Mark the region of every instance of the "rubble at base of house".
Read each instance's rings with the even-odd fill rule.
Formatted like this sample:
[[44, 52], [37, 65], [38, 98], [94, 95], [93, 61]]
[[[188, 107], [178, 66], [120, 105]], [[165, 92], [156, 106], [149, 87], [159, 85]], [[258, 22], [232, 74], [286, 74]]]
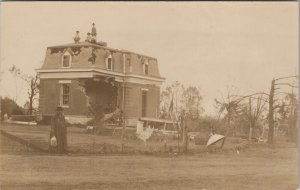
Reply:
[[77, 125], [75, 124], [85, 125], [90, 121], [93, 119], [91, 117], [77, 116], [67, 116], [65, 117], [66, 121], [70, 124], [72, 124]]

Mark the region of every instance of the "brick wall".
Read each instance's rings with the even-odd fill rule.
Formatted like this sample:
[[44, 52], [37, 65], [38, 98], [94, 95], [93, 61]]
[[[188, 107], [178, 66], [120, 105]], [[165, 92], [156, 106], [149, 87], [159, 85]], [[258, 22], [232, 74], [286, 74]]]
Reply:
[[[40, 84], [41, 82], [40, 95], [40, 104], [39, 104], [42, 114], [46, 115], [50, 114], [50, 115], [55, 113], [56, 106], [57, 107], [60, 103], [60, 87], [59, 80], [64, 80], [62, 79], [41, 79]], [[86, 98], [83, 92], [78, 88], [78, 84], [76, 80], [71, 80], [70, 87], [70, 93], [69, 108], [64, 108], [64, 113], [67, 115], [85, 115], [87, 110], [86, 105]]]

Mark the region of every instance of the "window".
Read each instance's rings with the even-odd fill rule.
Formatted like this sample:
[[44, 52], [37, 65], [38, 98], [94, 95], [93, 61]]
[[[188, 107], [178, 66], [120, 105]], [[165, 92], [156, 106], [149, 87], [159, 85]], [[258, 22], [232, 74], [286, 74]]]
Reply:
[[67, 50], [62, 57], [62, 67], [69, 68], [71, 65], [71, 59], [72, 59], [71, 55]]
[[70, 57], [70, 55], [64, 55], [63, 58], [63, 67], [69, 67]]
[[148, 64], [145, 64], [145, 71], [144, 71], [147, 76], [148, 74]]
[[146, 90], [142, 90], [142, 117], [146, 117], [146, 113], [147, 103], [147, 91]]
[[113, 69], [112, 58], [111, 53], [106, 59], [106, 67], [108, 70], [112, 70]]
[[112, 70], [112, 58], [108, 58], [108, 64], [107, 68], [110, 70]]
[[143, 70], [145, 75], [149, 75], [148, 74], [149, 69], [148, 60], [145, 60], [143, 64]]
[[61, 93], [60, 101], [60, 105], [64, 106], [69, 105], [70, 88], [70, 85], [68, 84], [61, 84], [61, 90], [59, 91], [61, 91], [60, 95]]
[[130, 72], [131, 74], [133, 70], [132, 69], [132, 65], [130, 61], [130, 67], [129, 65]]

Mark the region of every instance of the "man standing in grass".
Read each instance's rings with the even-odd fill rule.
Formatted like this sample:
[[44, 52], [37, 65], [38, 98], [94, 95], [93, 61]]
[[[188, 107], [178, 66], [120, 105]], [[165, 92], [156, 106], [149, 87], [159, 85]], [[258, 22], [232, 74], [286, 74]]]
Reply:
[[55, 136], [57, 142], [57, 146], [53, 147], [50, 143], [50, 152], [67, 153], [67, 132], [65, 118], [64, 116], [62, 107], [58, 106], [56, 109], [56, 113], [53, 117], [51, 121], [50, 142], [53, 136]]

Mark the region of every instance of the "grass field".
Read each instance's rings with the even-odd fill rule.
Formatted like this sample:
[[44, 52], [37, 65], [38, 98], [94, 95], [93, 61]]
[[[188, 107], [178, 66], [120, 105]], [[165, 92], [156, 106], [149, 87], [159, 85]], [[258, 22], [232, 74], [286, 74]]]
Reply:
[[269, 148], [263, 145], [252, 145], [238, 154], [234, 153], [206, 153], [187, 155], [186, 156], [173, 154], [156, 156], [136, 155], [61, 155], [49, 155], [40, 153], [13, 141], [6, 137], [1, 136], [1, 171], [0, 175], [1, 183], [1, 189], [89, 189], [169, 189], [232, 190], [254, 190], [266, 190], [270, 189], [287, 190], [296, 190], [298, 182], [298, 165], [297, 161], [298, 155], [295, 145], [285, 142], [281, 143], [277, 142], [275, 148]]
[[[116, 153], [121, 152], [121, 132], [119, 131], [112, 135], [113, 131], [111, 130], [102, 135], [88, 134], [85, 128], [72, 127], [68, 127], [68, 150], [73, 154], [91, 154]], [[159, 135], [152, 135], [150, 139], [148, 139], [146, 144], [141, 140], [136, 137], [134, 130], [126, 130], [126, 136], [124, 144], [124, 150], [123, 152], [131, 154], [150, 153], [173, 152], [178, 152], [178, 142], [176, 137], [169, 136], [167, 137], [163, 137]], [[1, 129], [15, 136], [23, 139], [47, 151], [49, 144], [50, 126], [31, 126], [8, 124], [4, 123], [1, 127]], [[245, 142], [238, 138], [227, 138], [223, 150], [227, 152], [232, 151], [237, 146], [243, 145]], [[195, 145], [195, 141], [189, 141], [189, 152], [202, 152], [207, 150], [204, 144], [202, 145]], [[210, 151], [214, 151], [215, 146], [208, 150]], [[205, 137], [206, 133], [201, 135]], [[217, 145], [219, 148], [220, 144]]]

